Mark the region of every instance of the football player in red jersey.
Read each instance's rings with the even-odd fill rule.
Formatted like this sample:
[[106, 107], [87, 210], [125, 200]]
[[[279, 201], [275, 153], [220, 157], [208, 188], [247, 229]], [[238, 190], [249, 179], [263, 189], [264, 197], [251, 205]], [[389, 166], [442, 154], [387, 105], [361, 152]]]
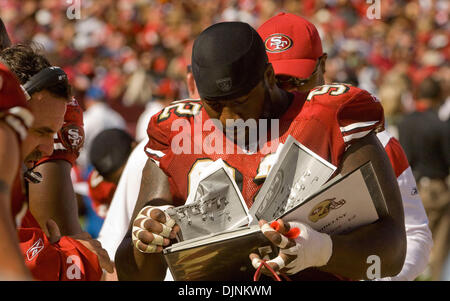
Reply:
[[26, 108], [26, 103], [25, 98], [18, 82], [14, 75], [9, 71], [7, 67], [0, 63], [0, 168], [0, 238], [0, 247], [2, 251], [2, 255], [0, 258], [0, 280], [18, 280], [31, 279], [29, 272], [25, 267], [19, 247], [14, 224], [10, 214], [11, 210], [11, 192], [15, 176], [19, 170], [21, 158], [21, 145], [26, 136], [28, 128], [32, 124], [33, 118], [31, 114]]
[[[143, 172], [140, 192], [129, 230], [116, 253], [115, 261], [119, 279], [164, 279], [166, 267], [161, 253], [163, 246], [167, 246], [180, 228], [163, 211], [169, 205], [183, 205], [189, 193], [189, 184], [197, 172], [207, 164], [221, 158], [234, 172], [235, 178], [249, 207], [261, 184], [258, 178], [264, 177], [264, 167], [271, 156], [267, 149], [275, 138], [271, 137], [254, 152], [248, 151], [249, 145], [238, 144], [243, 131], [234, 130], [231, 136], [222, 135], [222, 141], [230, 140], [234, 143], [232, 152], [206, 152], [203, 148], [195, 149], [198, 144], [194, 122], [201, 118], [201, 124], [211, 119], [217, 120], [225, 129], [228, 121], [270, 119], [279, 121], [279, 132], [276, 136], [282, 144], [289, 134], [319, 155], [339, 167], [337, 172], [345, 174], [368, 161], [372, 162], [382, 189], [387, 198], [388, 214], [375, 223], [365, 226], [345, 235], [329, 235], [317, 232], [300, 223], [302, 235], [297, 239], [272, 238], [277, 245], [284, 245], [274, 267], [292, 272], [294, 279], [337, 279], [344, 277], [355, 279], [366, 279], [368, 255], [377, 254], [381, 259], [381, 276], [398, 274], [403, 264], [405, 253], [405, 233], [403, 211], [399, 190], [387, 156], [374, 133], [384, 127], [383, 110], [380, 103], [366, 91], [344, 84], [325, 86], [311, 94], [290, 93], [277, 87], [274, 71], [267, 58], [263, 42], [256, 31], [247, 24], [239, 22], [227, 22], [216, 24], [203, 31], [194, 43], [192, 58], [193, 71], [201, 101], [183, 101], [173, 103], [151, 118], [148, 129], [149, 141], [146, 150], [149, 158]], [[194, 149], [192, 153], [179, 152], [176, 141], [180, 124], [190, 124], [194, 129], [190, 144]], [[268, 222], [260, 221], [263, 231], [267, 232]], [[199, 134], [200, 140], [210, 135], [207, 130]]]
[[131, 152], [136, 144], [130, 134], [121, 129], [108, 129], [99, 133], [92, 142], [89, 157], [95, 169], [90, 174], [88, 178], [89, 191], [89, 195], [92, 200], [92, 204], [95, 211], [100, 218], [105, 218], [119, 181]]
[[[304, 18], [288, 13], [280, 13], [264, 23], [258, 30], [264, 42], [269, 60], [273, 65], [278, 85], [287, 91], [308, 92], [319, 86], [324, 85], [325, 64], [327, 55], [323, 53], [321, 41], [315, 26]], [[426, 267], [432, 244], [431, 232], [428, 226], [428, 220], [419, 195], [417, 193], [417, 186], [405, 153], [398, 140], [385, 131], [376, 134], [385, 149], [395, 173], [401, 192], [405, 214], [405, 225], [407, 232], [407, 252], [404, 266], [401, 272], [393, 278], [389, 277], [382, 280], [413, 280], [423, 272]]]
[[[41, 280], [99, 280], [102, 274], [100, 263], [107, 268], [110, 264], [108, 257], [98, 242], [82, 231], [78, 221], [75, 200], [70, 178], [70, 168], [82, 144], [82, 111], [76, 101], [70, 98], [70, 92], [67, 77], [61, 69], [51, 66], [46, 59], [27, 46], [17, 45], [3, 50], [0, 55], [0, 59], [8, 64], [14, 73], [18, 74], [29, 99], [28, 104], [35, 117], [35, 121], [24, 144], [24, 161], [28, 168], [27, 177], [33, 184], [28, 185], [28, 195], [22, 195], [20, 178], [16, 181], [18, 190], [13, 198], [13, 213], [20, 209], [23, 201], [29, 201], [30, 210], [22, 221], [22, 226], [19, 230], [20, 245], [26, 263], [35, 278]], [[60, 229], [53, 219], [64, 226]]]
[[[0, 62], [0, 169], [0, 236], [2, 239], [0, 242], [0, 248], [4, 254], [0, 258], [0, 280], [22, 280], [31, 279], [31, 275], [25, 267], [19, 247], [15, 231], [15, 227], [10, 215], [11, 209], [11, 192], [13, 185], [15, 175], [20, 167], [21, 155], [20, 149], [23, 139], [25, 139], [28, 128], [32, 124], [33, 118], [31, 114], [26, 107], [26, 101], [18, 81], [5, 65]], [[0, 50], [10, 46], [11, 43], [2, 20], [0, 18]]]

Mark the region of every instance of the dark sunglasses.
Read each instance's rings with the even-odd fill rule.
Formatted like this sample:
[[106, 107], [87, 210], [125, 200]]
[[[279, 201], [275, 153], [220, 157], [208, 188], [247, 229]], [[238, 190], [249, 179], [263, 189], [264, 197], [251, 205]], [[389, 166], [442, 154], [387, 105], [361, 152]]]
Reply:
[[316, 63], [315, 68], [311, 74], [308, 78], [302, 79], [295, 77], [289, 77], [286, 79], [284, 79], [280, 76], [276, 76], [277, 85], [280, 87], [301, 87], [309, 82], [315, 75], [318, 71], [321, 60], [324, 55], [323, 55], [318, 58]]

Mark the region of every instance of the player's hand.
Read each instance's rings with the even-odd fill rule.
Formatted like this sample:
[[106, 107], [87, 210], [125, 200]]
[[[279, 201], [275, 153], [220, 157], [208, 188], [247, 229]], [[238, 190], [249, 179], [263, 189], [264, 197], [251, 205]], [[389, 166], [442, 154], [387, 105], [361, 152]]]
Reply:
[[147, 206], [143, 207], [133, 222], [132, 235], [133, 246], [142, 253], [158, 253], [162, 252], [164, 246], [168, 246], [170, 243], [170, 239], [174, 239], [181, 228], [176, 223], [164, 210], [173, 206]]
[[[114, 273], [114, 264], [110, 259], [106, 250], [103, 249], [100, 242], [94, 239], [86, 232], [81, 233], [76, 235], [69, 236], [79, 242], [92, 252], [97, 255], [99, 262], [101, 268], [105, 270], [109, 273]], [[56, 222], [50, 219], [46, 224], [49, 234], [49, 240], [52, 244], [56, 243], [60, 240], [61, 236], [60, 230]]]
[[[328, 234], [317, 232], [307, 225], [299, 222], [291, 222], [285, 223], [280, 219], [270, 225], [265, 221], [260, 219], [259, 224], [263, 233], [273, 244], [277, 245], [280, 249], [278, 256], [266, 263], [276, 272], [282, 272], [290, 275], [295, 274], [309, 267], [319, 267], [327, 264], [332, 254], [332, 240]], [[258, 254], [253, 253], [249, 255], [253, 266], [257, 269], [261, 263], [261, 259]], [[270, 273], [265, 267], [261, 269], [265, 275], [270, 275]]]

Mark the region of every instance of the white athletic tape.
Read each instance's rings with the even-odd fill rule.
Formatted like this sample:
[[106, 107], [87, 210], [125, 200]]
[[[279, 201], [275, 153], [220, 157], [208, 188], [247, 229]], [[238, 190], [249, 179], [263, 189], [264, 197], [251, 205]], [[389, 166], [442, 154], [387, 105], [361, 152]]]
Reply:
[[263, 224], [261, 228], [261, 231], [265, 234], [267, 232], [276, 232], [276, 230], [271, 227], [268, 223], [264, 224]]
[[[154, 253], [157, 251], [158, 247], [164, 245], [164, 237], [169, 237], [173, 227], [176, 222], [164, 211], [167, 209], [174, 206], [163, 206], [155, 207], [151, 206], [147, 206], [142, 208], [135, 220], [143, 219], [138, 222], [138, 226], [133, 226], [132, 233], [132, 238], [134, 245], [140, 252], [145, 253]], [[152, 232], [153, 238], [151, 243], [147, 245], [139, 239], [139, 234], [143, 231], [147, 231], [145, 224], [147, 221], [152, 219], [151, 216], [152, 211], [158, 209], [164, 213], [166, 218], [166, 222], [162, 224], [162, 231], [158, 234]], [[147, 246], [144, 251], [139, 248], [139, 242]]]
[[[145, 207], [141, 212], [146, 212], [145, 216], [149, 218], [151, 218], [151, 213], [155, 210], [157, 209], [162, 211], [164, 213], [166, 220], [167, 221], [163, 224], [171, 228], [176, 224], [176, 221], [169, 216], [165, 211], [166, 210], [169, 208], [173, 208], [173, 206], [169, 205], [164, 205], [166, 206], [161, 206], [155, 207], [149, 206]], [[146, 210], [149, 208], [150, 207], [150, 210]]]
[[298, 249], [301, 248], [301, 245], [297, 243], [295, 245], [287, 249], [283, 249], [282, 252], [287, 255], [298, 255], [300, 250]]
[[167, 226], [163, 224], [161, 224], [163, 229], [162, 228], [162, 232], [159, 234], [167, 238], [169, 237], [172, 230], [172, 228]]
[[157, 249], [157, 246], [153, 244], [149, 244], [146, 249], [145, 252], [146, 253], [155, 253]]
[[277, 257], [267, 262], [270, 263], [274, 263], [278, 265], [279, 269], [280, 270], [284, 268], [285, 267], [285, 263], [284, 259], [281, 256], [277, 256]]
[[[289, 239], [283, 235], [281, 233], [280, 235], [281, 239], [280, 243], [276, 246], [278, 246], [281, 248], [285, 248], [289, 243]], [[277, 232], [276, 230], [271, 227], [268, 223], [262, 225], [261, 230], [264, 234], [268, 232]]]
[[139, 248], [139, 240], [135, 240], [134, 243], [135, 248], [141, 252], [145, 252], [143, 251]]
[[145, 227], [145, 223], [148, 219], [149, 221], [149, 218], [145, 218], [141, 220], [139, 224], [139, 228], [143, 229], [147, 229]]
[[176, 223], [177, 222], [173, 219], [167, 214], [166, 215], [166, 221], [165, 225], [168, 227], [172, 228]]
[[164, 238], [161, 236], [153, 233], [154, 238], [151, 243], [153, 244], [162, 246], [163, 244]]
[[300, 228], [300, 236], [294, 240], [296, 245], [288, 249], [282, 249], [280, 252], [287, 255], [295, 256], [295, 259], [286, 266], [287, 270], [286, 274], [293, 274], [310, 267], [319, 267], [327, 264], [332, 254], [332, 242], [331, 237], [327, 234], [318, 232], [305, 224], [297, 222], [290, 222], [289, 224], [291, 228]]
[[255, 257], [254, 259], [253, 257], [252, 264], [255, 269], [258, 269], [261, 264], [262, 260], [259, 258]]
[[137, 240], [135, 239], [139, 240], [139, 233], [143, 231], [144, 231], [144, 230], [138, 227], [134, 226], [133, 225], [132, 231], [132, 235], [133, 239]]
[[281, 238], [281, 242], [278, 245], [279, 247], [283, 249], [288, 245], [289, 241], [289, 239], [283, 235], [280, 234]]

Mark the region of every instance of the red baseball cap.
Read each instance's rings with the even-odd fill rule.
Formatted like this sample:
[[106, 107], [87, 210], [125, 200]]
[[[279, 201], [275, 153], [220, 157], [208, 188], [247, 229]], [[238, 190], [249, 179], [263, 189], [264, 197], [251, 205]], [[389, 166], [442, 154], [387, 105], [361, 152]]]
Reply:
[[302, 78], [307, 78], [313, 73], [318, 59], [323, 53], [321, 41], [320, 37], [316, 28], [312, 23], [303, 18], [293, 14], [281, 12], [264, 23], [257, 30], [264, 42], [266, 50], [269, 60], [272, 64], [276, 74], [280, 74]]

